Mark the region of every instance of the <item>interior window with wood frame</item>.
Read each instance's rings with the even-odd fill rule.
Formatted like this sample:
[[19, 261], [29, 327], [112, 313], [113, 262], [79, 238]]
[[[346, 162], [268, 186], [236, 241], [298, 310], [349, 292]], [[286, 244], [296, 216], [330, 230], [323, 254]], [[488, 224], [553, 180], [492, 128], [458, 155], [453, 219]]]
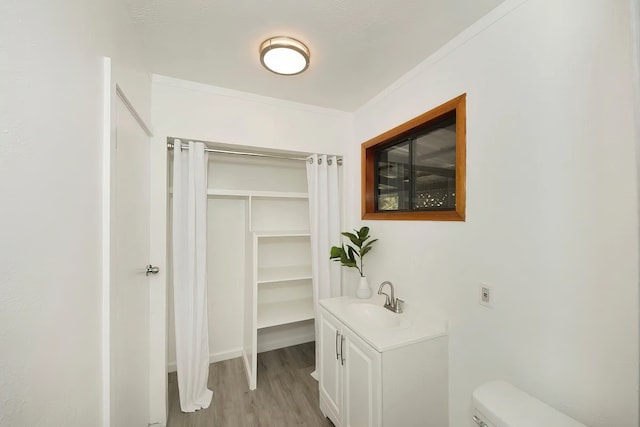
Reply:
[[370, 220], [420, 220], [465, 221], [466, 105], [466, 93], [362, 144], [362, 218]]

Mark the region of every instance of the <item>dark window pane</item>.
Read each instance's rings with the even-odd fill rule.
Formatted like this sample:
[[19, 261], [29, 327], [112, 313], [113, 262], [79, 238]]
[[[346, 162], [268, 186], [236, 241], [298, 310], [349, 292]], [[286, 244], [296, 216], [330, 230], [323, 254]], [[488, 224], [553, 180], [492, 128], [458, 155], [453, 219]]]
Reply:
[[377, 189], [376, 197], [377, 211], [386, 211], [409, 210], [411, 205], [410, 196], [410, 184], [409, 180], [410, 172], [409, 164], [410, 154], [409, 141], [405, 141], [389, 147], [381, 149], [376, 153]]
[[430, 127], [428, 131], [416, 137], [413, 143], [413, 173], [412, 178], [413, 184], [412, 210], [455, 210], [456, 168], [456, 139], [455, 118], [451, 118], [433, 127]]

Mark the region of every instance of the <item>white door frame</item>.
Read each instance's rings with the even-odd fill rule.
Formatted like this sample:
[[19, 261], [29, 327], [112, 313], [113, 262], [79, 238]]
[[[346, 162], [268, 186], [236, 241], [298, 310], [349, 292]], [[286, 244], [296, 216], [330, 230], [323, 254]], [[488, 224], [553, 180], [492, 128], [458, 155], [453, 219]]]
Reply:
[[168, 281], [167, 241], [168, 221], [167, 215], [168, 203], [168, 153], [166, 136], [151, 138], [150, 163], [150, 256], [154, 263], [159, 266], [160, 270], [150, 288], [150, 383], [150, 425], [157, 425], [166, 426], [167, 422], [168, 398], [167, 368], [168, 364], [167, 345], [167, 303]]
[[[156, 151], [153, 142], [153, 133], [113, 77], [111, 57], [103, 57], [103, 98], [102, 167], [102, 251], [101, 255], [102, 277], [102, 421], [103, 427], [111, 427], [110, 374], [110, 332], [111, 246], [112, 229], [111, 225], [112, 193], [113, 186], [116, 128], [115, 115], [116, 102], [120, 98], [152, 143], [150, 165], [150, 190], [155, 190], [157, 180], [153, 176], [158, 173], [158, 167]], [[163, 323], [159, 329], [159, 322], [164, 322], [165, 314], [158, 320], [158, 310], [166, 311], [166, 299], [165, 290], [166, 276], [164, 272], [166, 265], [166, 226], [158, 227], [158, 221], [163, 221], [166, 225], [166, 195], [159, 201], [155, 197], [158, 191], [151, 191], [150, 238], [150, 259], [160, 267], [160, 272], [152, 282], [150, 289], [150, 340], [149, 387], [150, 391], [149, 414], [150, 425], [166, 425], [166, 407], [167, 392], [166, 369], [166, 328]], [[165, 209], [159, 216], [155, 214], [159, 202], [164, 203]], [[158, 238], [165, 239], [163, 249], [158, 249]], [[166, 148], [164, 154], [165, 159], [163, 165], [166, 165]], [[156, 234], [158, 230], [162, 231], [160, 237]], [[166, 170], [164, 187], [166, 192]]]
[[[640, 0], [630, 0], [631, 20], [630, 25], [632, 38], [631, 43], [631, 47], [633, 74], [634, 106], [635, 132], [636, 174], [637, 182], [640, 182]], [[640, 301], [639, 301], [636, 320], [640, 328]], [[637, 415], [640, 420], [640, 396], [638, 396], [639, 412]], [[636, 377], [636, 381], [640, 384], [640, 377]], [[640, 189], [637, 195], [639, 201], [640, 199]], [[638, 213], [638, 220], [640, 223], [640, 213]], [[640, 239], [640, 233], [636, 236]], [[640, 357], [637, 362], [640, 364]], [[636, 284], [640, 287], [640, 283]], [[640, 334], [637, 338], [640, 339]]]

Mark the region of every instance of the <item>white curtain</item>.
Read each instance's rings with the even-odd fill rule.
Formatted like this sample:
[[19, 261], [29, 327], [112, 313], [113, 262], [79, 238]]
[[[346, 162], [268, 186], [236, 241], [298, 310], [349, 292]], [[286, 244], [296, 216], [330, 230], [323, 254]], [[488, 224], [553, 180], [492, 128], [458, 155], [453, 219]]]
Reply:
[[173, 278], [177, 374], [181, 411], [190, 412], [209, 407], [212, 399], [212, 392], [207, 389], [209, 358], [208, 335], [206, 263], [207, 181], [207, 171], [208, 157], [204, 150], [204, 144], [189, 142], [187, 150], [182, 149], [180, 140], [176, 140], [174, 144], [173, 186]]
[[[307, 176], [309, 200], [311, 240], [312, 250], [312, 265], [314, 308], [317, 317], [319, 300], [342, 295], [340, 264], [330, 260], [330, 248], [335, 245], [339, 245], [341, 240], [340, 231], [340, 201], [341, 175], [337, 157], [313, 154], [307, 158]], [[315, 322], [316, 339], [319, 335], [319, 323]], [[316, 353], [316, 361], [320, 359]]]

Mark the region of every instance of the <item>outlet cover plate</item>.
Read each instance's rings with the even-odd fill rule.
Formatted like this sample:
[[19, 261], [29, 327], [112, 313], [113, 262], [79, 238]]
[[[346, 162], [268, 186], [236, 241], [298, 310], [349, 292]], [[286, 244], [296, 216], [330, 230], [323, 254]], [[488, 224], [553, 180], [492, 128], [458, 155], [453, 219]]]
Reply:
[[493, 308], [493, 302], [494, 296], [492, 287], [484, 283], [480, 283], [478, 287], [479, 304], [489, 308]]

